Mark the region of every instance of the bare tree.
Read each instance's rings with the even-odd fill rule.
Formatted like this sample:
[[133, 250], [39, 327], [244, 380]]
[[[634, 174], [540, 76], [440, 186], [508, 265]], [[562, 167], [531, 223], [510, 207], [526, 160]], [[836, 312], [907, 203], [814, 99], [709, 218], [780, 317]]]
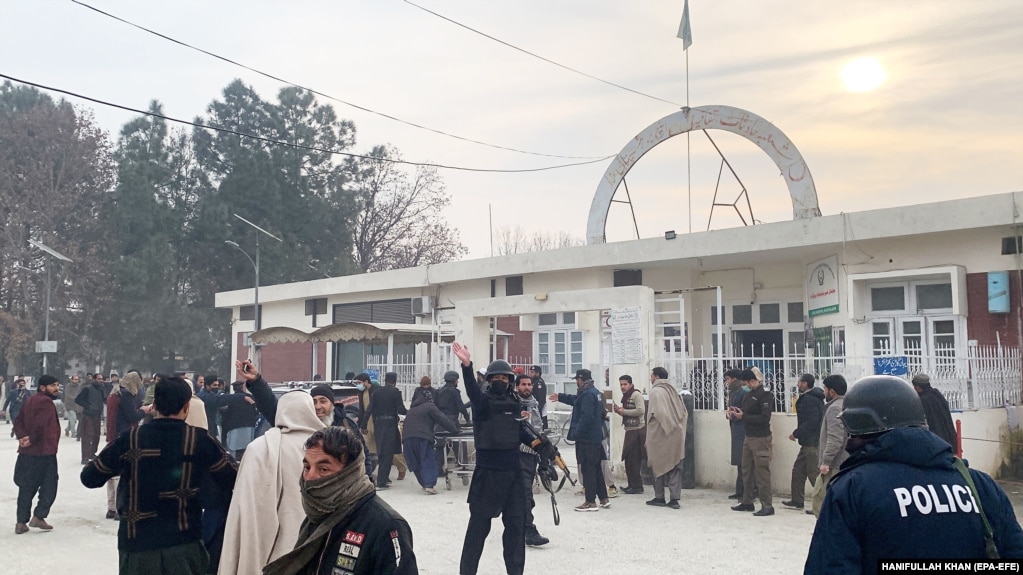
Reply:
[[399, 151], [391, 147], [378, 146], [369, 154], [373, 159], [353, 161], [349, 166], [351, 180], [349, 186], [354, 193], [358, 204], [358, 214], [355, 218], [353, 233], [353, 259], [356, 266], [363, 272], [412, 267], [455, 260], [468, 251], [460, 241], [457, 232], [442, 217], [441, 212], [450, 202], [450, 197], [435, 168], [419, 167], [411, 172], [388, 160], [400, 159]]
[[495, 255], [507, 255], [512, 254], [544, 251], [584, 245], [583, 241], [564, 231], [553, 231], [547, 232], [537, 231], [529, 233], [525, 231], [519, 226], [512, 227], [503, 225], [495, 230]]

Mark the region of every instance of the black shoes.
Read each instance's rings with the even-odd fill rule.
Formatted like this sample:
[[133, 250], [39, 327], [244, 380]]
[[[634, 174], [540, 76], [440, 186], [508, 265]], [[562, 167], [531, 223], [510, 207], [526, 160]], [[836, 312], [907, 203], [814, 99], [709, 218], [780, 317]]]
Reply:
[[621, 492], [627, 494], [640, 494], [644, 493], [644, 489], [640, 487], [641, 488], [633, 488], [628, 487], [621, 489]]
[[735, 500], [739, 500], [742, 498], [742, 494], [735, 493], [737, 494], [732, 494], [727, 497], [728, 499]]
[[744, 504], [740, 503], [739, 505], [733, 506], [730, 508], [734, 511], [755, 511], [755, 507], [752, 503], [748, 504]]
[[678, 500], [676, 499], [672, 499], [667, 503], [667, 507], [674, 509], [680, 509], [680, 505]]
[[386, 490], [390, 488], [390, 486], [386, 484], [381, 485], [377, 484], [376, 489], [377, 491]]
[[660, 498], [653, 498], [655, 499], [648, 500], [645, 504], [652, 506], [659, 506], [663, 507], [668, 505], [664, 499]]
[[804, 502], [797, 502], [789, 500], [781, 502], [784, 506], [795, 509], [804, 509]]
[[540, 535], [534, 526], [533, 528], [526, 527], [525, 544], [531, 547], [538, 547], [549, 543], [549, 539]]
[[770, 516], [775, 514], [774, 507], [762, 507], [760, 510], [753, 513], [754, 516]]

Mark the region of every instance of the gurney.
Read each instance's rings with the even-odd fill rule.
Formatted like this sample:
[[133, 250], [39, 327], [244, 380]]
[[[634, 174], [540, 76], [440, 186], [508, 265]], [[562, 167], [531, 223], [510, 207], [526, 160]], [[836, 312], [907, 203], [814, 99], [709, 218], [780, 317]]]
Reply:
[[456, 434], [441, 432], [436, 433], [437, 441], [444, 441], [445, 455], [442, 473], [445, 478], [446, 489], [451, 490], [453, 477], [461, 479], [462, 485], [467, 486], [475, 469], [476, 456], [475, 451], [473, 430], [472, 425], [462, 426], [460, 432]]

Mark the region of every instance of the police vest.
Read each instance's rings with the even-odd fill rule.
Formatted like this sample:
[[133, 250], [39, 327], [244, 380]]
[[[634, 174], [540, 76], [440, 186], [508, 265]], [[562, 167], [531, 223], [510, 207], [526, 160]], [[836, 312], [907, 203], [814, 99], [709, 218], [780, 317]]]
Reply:
[[485, 415], [485, 419], [476, 418], [477, 431], [476, 436], [476, 449], [505, 450], [517, 449], [520, 442], [519, 437], [520, 422], [516, 420], [521, 416], [521, 403], [509, 395], [499, 396], [484, 394], [488, 405]]

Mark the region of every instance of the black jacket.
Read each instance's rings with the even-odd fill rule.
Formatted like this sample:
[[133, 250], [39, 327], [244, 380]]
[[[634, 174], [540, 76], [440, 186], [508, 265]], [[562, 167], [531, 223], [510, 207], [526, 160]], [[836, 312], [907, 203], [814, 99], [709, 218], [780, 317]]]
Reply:
[[819, 446], [820, 437], [820, 428], [823, 420], [824, 410], [824, 391], [820, 388], [814, 387], [799, 396], [796, 402], [797, 420], [797, 428], [793, 431], [793, 435], [801, 446], [814, 447]]
[[228, 432], [238, 428], [249, 427], [254, 427], [259, 417], [259, 413], [255, 405], [248, 402], [249, 395], [244, 393], [224, 394], [222, 401], [224, 408], [222, 415], [222, 425], [225, 436]]
[[948, 443], [955, 448], [957, 442], [954, 424], [951, 417], [949, 405], [943, 395], [933, 387], [927, 386], [921, 390], [919, 394], [930, 431]]
[[459, 414], [463, 417], [466, 423], [472, 423], [467, 409], [468, 403], [462, 401], [461, 393], [454, 383], [446, 383], [435, 395], [435, 402], [438, 408], [453, 422], [457, 424]]
[[[982, 522], [972, 503], [973, 499], [962, 476], [953, 466], [950, 446], [922, 428], [893, 429], [852, 454], [830, 484], [812, 537], [804, 569], [804, 575], [878, 574], [879, 559], [910, 560], [932, 558], [947, 560], [985, 557]], [[1023, 534], [1006, 493], [987, 475], [970, 469], [983, 509], [990, 523], [1000, 555], [1007, 558], [1023, 558]]]
[[743, 415], [741, 420], [743, 423], [746, 437], [767, 437], [771, 435], [770, 420], [774, 405], [774, 395], [762, 386], [749, 391], [744, 397], [741, 408]]
[[91, 383], [88, 386], [84, 387], [75, 400], [77, 404], [83, 407], [83, 415], [90, 417], [102, 417], [106, 397], [102, 385]]
[[221, 489], [229, 491], [233, 488], [238, 465], [205, 430], [187, 425], [184, 421], [171, 418], [157, 418], [120, 436], [106, 447], [95, 459], [83, 468], [80, 477], [82, 484], [89, 488], [100, 488], [112, 477], [121, 476], [117, 494], [118, 510], [125, 519], [121, 521], [118, 533], [118, 550], [131, 552], [164, 549], [201, 540], [202, 507], [198, 501], [202, 478], [209, 475]]
[[332, 575], [336, 573], [350, 573], [354, 575], [418, 575], [418, 567], [413, 548], [412, 532], [405, 519], [374, 493], [357, 502], [351, 511], [334, 526], [327, 537], [322, 552], [318, 554], [298, 573], [304, 575]]
[[383, 385], [385, 386], [373, 388], [369, 411], [373, 419], [375, 426], [388, 425], [390, 424], [397, 425], [397, 415], [407, 413], [403, 400], [401, 392], [395, 387], [390, 385]]

